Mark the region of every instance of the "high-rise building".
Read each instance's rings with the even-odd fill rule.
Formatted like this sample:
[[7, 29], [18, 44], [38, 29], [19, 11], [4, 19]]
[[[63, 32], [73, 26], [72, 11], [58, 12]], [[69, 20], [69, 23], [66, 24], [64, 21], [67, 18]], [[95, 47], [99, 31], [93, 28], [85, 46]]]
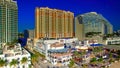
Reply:
[[18, 38], [18, 9], [16, 1], [10, 0], [0, 0], [0, 43], [4, 43], [11, 42], [16, 39]]
[[[80, 35], [85, 36], [86, 33], [91, 32], [100, 32], [103, 36], [105, 34], [109, 34], [113, 33], [113, 28], [112, 24], [109, 24], [111, 23], [102, 16], [102, 15], [95, 12], [91, 12], [87, 13], [76, 16], [75, 21], [76, 27], [75, 25], [76, 32], [75, 30], [76, 36], [82, 36]], [[78, 32], [81, 32], [76, 30], [80, 30], [80, 27], [77, 25], [81, 25], [82, 23], [81, 29], [82, 27], [83, 32], [82, 30], [81, 34]]]
[[34, 30], [33, 29], [31, 30], [24, 30], [24, 38], [28, 38], [33, 39], [34, 37]]
[[75, 21], [75, 38], [76, 36], [79, 40], [83, 40], [84, 39], [84, 35], [83, 30], [84, 32], [83, 27], [83, 25], [76, 16]]
[[39, 8], [37, 7], [35, 11], [36, 14], [35, 15], [36, 18], [35, 19], [36, 22], [35, 27], [35, 38], [67, 38], [72, 37], [74, 36], [73, 27], [74, 14], [73, 13], [69, 11], [65, 11], [56, 9], [51, 9], [47, 7], [46, 8], [44, 7]]

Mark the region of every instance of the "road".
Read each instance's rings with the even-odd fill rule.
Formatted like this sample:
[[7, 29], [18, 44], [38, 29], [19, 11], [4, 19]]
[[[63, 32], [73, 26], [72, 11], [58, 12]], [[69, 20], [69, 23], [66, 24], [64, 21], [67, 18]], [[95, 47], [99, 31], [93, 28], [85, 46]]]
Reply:
[[120, 49], [120, 45], [105, 45], [104, 47], [111, 49]]

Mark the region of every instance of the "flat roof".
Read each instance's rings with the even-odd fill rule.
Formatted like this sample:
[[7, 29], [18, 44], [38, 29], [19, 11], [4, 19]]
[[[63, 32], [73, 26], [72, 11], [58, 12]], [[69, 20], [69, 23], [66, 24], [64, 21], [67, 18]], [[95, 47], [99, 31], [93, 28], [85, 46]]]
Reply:
[[65, 49], [52, 49], [48, 50], [48, 52], [53, 53], [61, 53], [66, 52], [70, 49], [66, 48], [63, 48]]

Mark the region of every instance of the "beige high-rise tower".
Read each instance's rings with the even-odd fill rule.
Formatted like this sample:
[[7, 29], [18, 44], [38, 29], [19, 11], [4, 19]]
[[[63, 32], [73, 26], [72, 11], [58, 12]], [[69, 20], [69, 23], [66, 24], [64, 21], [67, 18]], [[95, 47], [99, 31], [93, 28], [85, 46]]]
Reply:
[[74, 14], [72, 12], [66, 11], [55, 9], [51, 9], [47, 7], [43, 7], [39, 8], [37, 7], [35, 11], [36, 15], [35, 13], [35, 23], [36, 21], [35, 26], [35, 38], [65, 38], [74, 37], [73, 26]]

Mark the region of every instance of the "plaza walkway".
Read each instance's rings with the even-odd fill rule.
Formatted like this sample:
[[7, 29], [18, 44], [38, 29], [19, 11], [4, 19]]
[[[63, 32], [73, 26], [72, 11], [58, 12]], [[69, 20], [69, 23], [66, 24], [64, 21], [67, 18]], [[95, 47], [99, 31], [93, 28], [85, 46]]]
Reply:
[[113, 63], [111, 64], [110, 68], [120, 68], [120, 60], [119, 62]]

